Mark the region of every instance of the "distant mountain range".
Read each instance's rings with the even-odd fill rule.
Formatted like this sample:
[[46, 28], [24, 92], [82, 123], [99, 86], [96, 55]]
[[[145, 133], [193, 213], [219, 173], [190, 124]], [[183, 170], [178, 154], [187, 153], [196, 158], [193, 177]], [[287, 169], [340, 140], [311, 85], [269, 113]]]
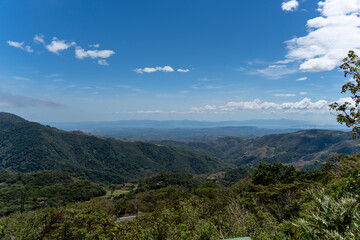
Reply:
[[206, 121], [184, 120], [165, 120], [161, 121], [155, 120], [128, 120], [116, 121], [72, 122], [57, 122], [47, 123], [47, 124], [61, 128], [65, 128], [70, 130], [76, 128], [108, 128], [106, 127], [115, 128], [205, 128], [218, 127], [241, 126], [251, 126], [263, 128], [281, 128], [279, 129], [288, 128], [339, 128], [339, 125], [333, 124], [317, 124], [307, 121], [284, 119], [253, 119], [255, 120], [233, 121]]
[[[93, 122], [62, 122], [48, 123], [49, 125], [64, 129], [71, 130], [82, 128], [88, 128], [92, 129], [97, 128], [166, 128], [203, 128], [226, 127], [253, 126], [253, 127], [278, 129], [291, 128], [316, 128], [320, 127], [322, 128], [327, 126], [322, 125], [318, 125], [310, 122], [297, 120], [282, 119], [278, 119], [274, 120], [273, 119], [269, 120], [257, 120], [235, 121], [205, 121], [183, 120], [166, 120], [162, 121], [152, 120], [133, 120], [115, 121]], [[335, 125], [326, 125], [331, 128], [338, 127]]]
[[178, 142], [166, 140], [162, 141], [154, 141], [152, 142], [165, 146], [197, 151], [219, 158], [228, 163], [234, 164], [238, 166], [244, 165], [257, 166], [261, 161], [270, 163], [279, 162], [293, 165], [300, 169], [308, 170], [318, 168], [331, 157], [340, 153], [347, 154], [360, 153], [360, 140], [356, 140], [352, 139], [352, 134], [348, 132], [325, 130], [304, 130], [299, 132], [284, 134], [274, 134], [252, 139], [245, 139], [234, 137], [224, 137], [206, 142]]
[[93, 122], [71, 123], [50, 123], [50, 125], [66, 130], [80, 130], [88, 133], [110, 137], [119, 138], [130, 140], [165, 140], [163, 139], [178, 141], [204, 141], [218, 137], [233, 136], [244, 138], [253, 138], [271, 134], [290, 133], [305, 129], [334, 129], [338, 130], [342, 127], [338, 125], [318, 125], [303, 121], [283, 119], [277, 120], [226, 121], [213, 122], [183, 120], [167, 121], [141, 120], [116, 121], [108, 122]]
[[130, 142], [88, 135], [81, 132], [68, 132], [51, 127], [32, 122], [27, 121], [15, 115], [7, 113], [0, 113], [0, 171], [32, 172], [42, 170], [71, 170], [91, 180], [100, 181], [106, 181], [116, 183], [120, 183], [131, 179], [149, 176], [157, 172], [173, 172], [196, 173], [203, 173], [221, 170], [229, 167], [229, 165], [214, 157], [192, 151], [176, 149], [164, 146], [158, 146], [150, 143], [140, 142]]
[[[226, 127], [204, 129], [206, 134], [213, 132], [213, 136], [206, 136], [201, 129], [191, 129], [193, 133], [199, 133], [198, 139], [203, 141], [182, 142], [169, 140], [160, 140], [149, 142], [129, 141], [86, 134], [80, 131], [69, 132], [29, 121], [9, 113], [0, 113], [0, 172], [31, 172], [45, 170], [70, 170], [90, 180], [117, 183], [145, 177], [160, 172], [178, 172], [198, 174], [220, 171], [241, 165], [256, 166], [262, 161], [272, 163], [278, 161], [287, 164], [291, 164], [301, 169], [307, 170], [317, 168], [331, 157], [339, 153], [349, 154], [360, 152], [359, 140], [353, 140], [349, 132], [322, 130], [305, 130], [296, 132], [280, 134], [272, 134], [249, 139], [234, 137], [216, 137], [216, 135], [234, 134], [253, 134], [264, 135], [269, 130], [250, 127]], [[165, 129], [170, 139], [172, 132], [179, 138], [191, 133], [183, 129]]]

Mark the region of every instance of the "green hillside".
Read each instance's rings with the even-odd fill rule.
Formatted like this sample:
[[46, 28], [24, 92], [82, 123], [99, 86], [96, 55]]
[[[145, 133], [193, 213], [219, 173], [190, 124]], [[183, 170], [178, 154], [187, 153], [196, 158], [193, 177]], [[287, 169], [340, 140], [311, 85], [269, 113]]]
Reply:
[[324, 130], [305, 130], [294, 133], [266, 135], [262, 137], [251, 139], [245, 139], [234, 137], [225, 137], [214, 140], [208, 142], [188, 143], [169, 141], [160, 141], [156, 143], [160, 144], [184, 149], [195, 150], [220, 158], [229, 163], [237, 164], [238, 166], [243, 165], [257, 166], [261, 161], [270, 163], [279, 162], [286, 164], [292, 164], [301, 169], [307, 170], [317, 168], [331, 157], [341, 153], [344, 154], [353, 154], [360, 151], [360, 141], [352, 139], [351, 133], [347, 132]]
[[56, 171], [38, 171], [40, 172], [28, 173], [4, 173], [0, 174], [0, 217], [16, 211], [26, 211], [46, 207], [55, 207], [78, 201], [88, 201], [92, 198], [104, 195], [106, 192], [100, 185], [87, 180], [78, 178], [75, 173]]
[[220, 170], [226, 168], [227, 165], [214, 157], [210, 157], [204, 154], [185, 150], [178, 150], [173, 148], [155, 145], [150, 143], [136, 142], [127, 142], [119, 140], [87, 135], [81, 132], [68, 132], [36, 123], [27, 121], [17, 116], [7, 113], [0, 113], [0, 171], [32, 172], [42, 170], [71, 170], [91, 180], [98, 181], [106, 181], [116, 183], [120, 183], [135, 178], [139, 178], [151, 175], [157, 172], [174, 172], [195, 173], [202, 173]]

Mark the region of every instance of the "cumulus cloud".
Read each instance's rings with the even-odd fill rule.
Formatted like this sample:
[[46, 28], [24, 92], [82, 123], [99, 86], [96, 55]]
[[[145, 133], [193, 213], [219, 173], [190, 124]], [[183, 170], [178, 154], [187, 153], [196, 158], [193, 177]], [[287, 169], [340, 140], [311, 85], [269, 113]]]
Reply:
[[151, 73], [160, 71], [161, 72], [174, 72], [174, 69], [172, 67], [168, 66], [163, 66], [165, 67], [152, 67], [138, 68], [134, 70], [137, 73], [141, 73], [139, 74], [146, 73]]
[[27, 52], [31, 53], [33, 52], [33, 48], [32, 50], [31, 47], [27, 45], [24, 45], [24, 42], [18, 42], [9, 40], [7, 41], [8, 45], [9, 45], [13, 47], [18, 48]]
[[34, 39], [34, 42], [45, 44], [44, 35], [42, 34], [38, 34], [40, 35], [35, 35], [33, 41]]
[[98, 58], [108, 58], [114, 54], [116, 53], [112, 50], [89, 50], [85, 51], [83, 48], [79, 47], [77, 47], [75, 51], [75, 54], [76, 58], [81, 59], [86, 58], [88, 57], [93, 59]]
[[58, 55], [60, 51], [63, 51], [77, 44], [74, 42], [68, 43], [64, 40], [60, 40], [55, 37], [52, 40], [51, 44], [46, 45], [46, 49], [51, 52]]
[[41, 106], [54, 107], [59, 106], [59, 105], [49, 100], [45, 99], [38, 99], [22, 96], [14, 95], [0, 92], [0, 107], [22, 107], [37, 106]]
[[307, 95], [309, 93], [305, 92], [299, 92], [300, 95]]
[[100, 65], [105, 65], [103, 66], [109, 65], [107, 61], [105, 59], [101, 59], [99, 60], [98, 61], [99, 66]]
[[359, 54], [360, 44], [360, 0], [326, 0], [318, 2], [318, 9], [320, 16], [307, 21], [308, 35], [301, 37], [296, 37], [286, 42], [288, 50], [286, 58], [293, 61], [300, 61], [300, 70], [311, 72], [315, 72], [328, 71], [333, 69], [340, 65], [342, 60], [350, 49], [354, 50]]
[[188, 69], [177, 69], [178, 72], [182, 72], [185, 73], [191, 71]]
[[217, 110], [217, 106], [215, 105], [206, 105], [203, 107], [192, 107], [191, 110], [197, 112], [201, 112], [209, 110]]
[[346, 102], [350, 104], [351, 107], [355, 107], [356, 104], [354, 100], [350, 97], [344, 97], [346, 98], [341, 98], [338, 100], [336, 102], [341, 105], [346, 103]]
[[226, 111], [249, 110], [269, 110], [274, 109], [272, 110], [295, 111], [312, 111], [327, 110], [329, 102], [325, 100], [320, 100], [316, 102], [312, 102], [310, 98], [305, 98], [297, 102], [286, 102], [282, 103], [268, 102], [264, 102], [259, 99], [256, 99], [252, 101], [246, 101], [234, 102], [236, 101], [229, 102], [224, 105], [219, 106], [213, 105], [207, 105], [204, 107], [195, 107], [191, 108], [192, 111], [199, 112], [216, 110], [219, 111]]
[[294, 11], [298, 8], [299, 4], [300, 3], [296, 0], [289, 0], [291, 1], [283, 2], [281, 6], [281, 7], [283, 11]]
[[304, 77], [296, 79], [296, 81], [304, 81], [308, 79], [307, 77]]

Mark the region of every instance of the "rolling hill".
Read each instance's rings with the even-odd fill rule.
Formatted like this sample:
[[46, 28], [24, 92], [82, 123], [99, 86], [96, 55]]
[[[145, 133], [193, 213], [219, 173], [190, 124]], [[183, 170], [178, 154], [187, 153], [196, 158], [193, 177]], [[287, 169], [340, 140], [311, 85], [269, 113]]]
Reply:
[[73, 171], [91, 180], [98, 181], [106, 181], [114, 183], [120, 183], [131, 179], [144, 177], [159, 172], [203, 173], [220, 170], [229, 167], [215, 157], [210, 157], [205, 154], [187, 150], [180, 150], [164, 146], [158, 146], [150, 143], [138, 142], [128, 142], [119, 140], [88, 135], [81, 132], [67, 132], [51, 127], [28, 121], [10, 113], [0, 113], [0, 171], [31, 172], [42, 170], [68, 170]]
[[189, 143], [170, 141], [152, 141], [160, 145], [176, 147], [181, 149], [196, 150], [208, 154], [239, 166], [243, 165], [256, 166], [262, 161], [270, 163], [279, 162], [286, 164], [292, 164], [298, 168], [307, 170], [317, 168], [331, 157], [341, 153], [346, 154], [352, 154], [360, 152], [360, 140], [352, 140], [352, 135], [348, 132], [324, 130], [305, 130], [293, 133], [268, 135], [252, 139], [244, 139], [236, 137], [224, 137], [206, 142]]

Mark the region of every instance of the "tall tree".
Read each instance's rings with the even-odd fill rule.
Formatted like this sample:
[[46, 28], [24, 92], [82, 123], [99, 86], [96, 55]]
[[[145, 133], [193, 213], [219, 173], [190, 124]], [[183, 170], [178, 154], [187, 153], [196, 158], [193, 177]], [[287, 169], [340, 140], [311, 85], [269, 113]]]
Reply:
[[344, 124], [348, 127], [351, 127], [354, 138], [360, 137], [360, 113], [359, 109], [360, 99], [360, 58], [356, 55], [354, 51], [349, 51], [348, 56], [343, 59], [343, 63], [340, 67], [344, 72], [345, 77], [349, 76], [353, 78], [353, 80], [348, 82], [342, 86], [342, 93], [350, 92], [352, 101], [346, 101], [342, 103], [335, 102], [329, 105], [331, 109], [337, 111], [337, 120], [340, 124]]

